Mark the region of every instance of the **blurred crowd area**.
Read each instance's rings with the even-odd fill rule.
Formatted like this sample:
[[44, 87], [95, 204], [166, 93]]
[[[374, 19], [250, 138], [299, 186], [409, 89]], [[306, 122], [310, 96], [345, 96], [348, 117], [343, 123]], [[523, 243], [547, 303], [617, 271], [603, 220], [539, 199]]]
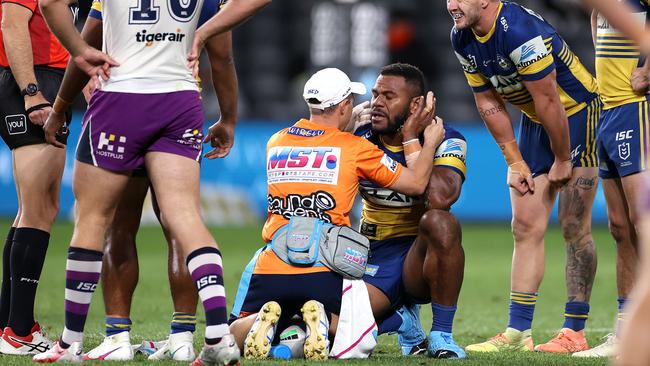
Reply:
[[[428, 78], [429, 88], [437, 94], [439, 115], [450, 121], [461, 123], [479, 123], [480, 119], [474, 107], [472, 95], [450, 46], [449, 37], [452, 22], [446, 10], [446, 2], [442, 0], [275, 0], [252, 19], [233, 32], [233, 44], [240, 89], [239, 120], [269, 120], [292, 121], [305, 115], [307, 111], [301, 96], [303, 84], [312, 72], [324, 67], [338, 67], [349, 73], [353, 79], [362, 81], [371, 87], [381, 66], [393, 62], [407, 62], [420, 67]], [[519, 3], [537, 12], [552, 23], [587, 67], [593, 71], [593, 53], [588, 12], [573, 1], [559, 0], [520, 0]], [[218, 107], [211, 82], [203, 82], [207, 118], [212, 119], [218, 117]], [[81, 0], [80, 27], [87, 15], [91, 0]], [[202, 80], [210, 81], [207, 58], [202, 59]]]

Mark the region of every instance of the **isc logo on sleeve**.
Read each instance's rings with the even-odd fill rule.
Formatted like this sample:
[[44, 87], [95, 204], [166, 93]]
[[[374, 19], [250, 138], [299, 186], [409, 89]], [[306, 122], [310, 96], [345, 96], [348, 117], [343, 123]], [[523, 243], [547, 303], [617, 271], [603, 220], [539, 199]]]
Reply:
[[281, 183], [315, 183], [336, 185], [338, 181], [341, 153], [340, 147], [297, 147], [277, 146], [270, 149], [267, 155], [267, 174], [268, 184]]

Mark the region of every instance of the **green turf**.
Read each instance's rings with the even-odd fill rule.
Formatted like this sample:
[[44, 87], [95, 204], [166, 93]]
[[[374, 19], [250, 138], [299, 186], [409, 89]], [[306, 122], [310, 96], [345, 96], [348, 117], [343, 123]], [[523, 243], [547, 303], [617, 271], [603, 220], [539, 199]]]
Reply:
[[[489, 226], [467, 224], [463, 229], [466, 264], [465, 277], [454, 328], [456, 340], [462, 345], [480, 341], [504, 329], [507, 321], [507, 312], [511, 250], [511, 237], [507, 224]], [[163, 339], [167, 334], [172, 310], [166, 272], [166, 258], [167, 252], [162, 235], [158, 227], [143, 227], [139, 233], [140, 283], [135, 295], [132, 317], [133, 322], [132, 343], [147, 339]], [[63, 299], [65, 254], [72, 227], [68, 223], [55, 226], [38, 294], [37, 318], [53, 338], [61, 333], [63, 321]], [[534, 339], [538, 342], [545, 341], [561, 326], [565, 298], [564, 275], [564, 248], [558, 228], [552, 228], [547, 235], [547, 269], [536, 310]], [[591, 303], [591, 311], [587, 332], [590, 344], [596, 345], [613, 324], [616, 310], [614, 247], [605, 227], [597, 227], [594, 232], [599, 254], [599, 266]], [[233, 299], [238, 279], [249, 258], [260, 243], [260, 227], [248, 227], [239, 229], [214, 229], [214, 234], [221, 246], [225, 259], [226, 284], [230, 305]], [[537, 354], [472, 355], [467, 360], [453, 363], [467, 365], [605, 365], [606, 360], [578, 360], [561, 356]], [[424, 357], [400, 358], [394, 336], [382, 336], [374, 354], [369, 360], [344, 362], [352, 364], [393, 364], [416, 365], [437, 362]], [[101, 342], [103, 334], [103, 310], [101, 293], [98, 289], [86, 328], [86, 351]], [[0, 355], [0, 365], [30, 365], [29, 359]], [[242, 362], [246, 365], [306, 365], [304, 359], [290, 362], [271, 361], [261, 362]], [[431, 321], [431, 307], [423, 306], [423, 321], [426, 330]], [[133, 362], [116, 364], [143, 364], [147, 362], [142, 356]], [[155, 365], [177, 365], [177, 362], [159, 362]], [[197, 335], [202, 334], [204, 323], [200, 322]], [[196, 346], [200, 346], [201, 336], [196, 336]], [[0, 221], [1, 227], [8, 227], [7, 221]], [[5, 228], [0, 233], [4, 237]]]

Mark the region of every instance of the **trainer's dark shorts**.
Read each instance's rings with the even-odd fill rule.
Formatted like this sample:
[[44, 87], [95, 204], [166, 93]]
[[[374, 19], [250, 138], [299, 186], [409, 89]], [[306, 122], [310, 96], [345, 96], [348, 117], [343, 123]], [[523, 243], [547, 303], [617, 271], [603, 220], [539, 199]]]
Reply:
[[[598, 158], [596, 150], [596, 140], [595, 135], [600, 114], [601, 103], [599, 98], [595, 98], [588, 103], [586, 107], [568, 118], [571, 148], [571, 156], [573, 163], [573, 167], [598, 167]], [[554, 161], [554, 156], [551, 146], [549, 137], [542, 125], [534, 122], [522, 113], [519, 138], [519, 147], [525, 162], [529, 165], [534, 177], [548, 173]]]
[[600, 119], [597, 136], [597, 143], [600, 162], [599, 176], [604, 179], [623, 177], [641, 172], [647, 169], [648, 163], [650, 139], [649, 105], [650, 96], [646, 96], [646, 101], [629, 103], [603, 111]]
[[297, 274], [253, 274], [260, 253], [265, 250], [272, 250], [265, 246], [255, 254], [243, 272], [231, 314], [230, 322], [253, 313], [257, 313], [267, 301], [277, 301], [282, 309], [281, 323], [285, 323], [294, 315], [300, 314], [300, 309], [306, 301], [316, 300], [323, 304], [327, 313], [340, 314], [343, 279], [339, 274], [331, 271]]
[[[45, 142], [44, 132], [42, 126], [36, 125], [29, 120], [24, 107], [24, 99], [21, 95], [20, 90], [10, 70], [6, 68], [0, 68], [0, 135], [9, 148], [12, 150], [22, 146], [40, 144]], [[35, 75], [40, 89], [46, 100], [53, 104], [63, 77], [64, 70], [45, 67], [36, 66], [35, 69]], [[57, 135], [57, 140], [62, 143], [67, 144], [68, 132], [62, 135]], [[66, 119], [68, 124], [70, 123], [72, 116], [69, 110], [66, 114]]]
[[402, 236], [383, 240], [371, 241], [370, 254], [365, 274], [363, 278], [364, 282], [376, 287], [384, 293], [388, 298], [392, 306], [396, 307], [407, 297], [403, 283], [402, 277], [404, 262], [407, 254], [415, 240], [416, 236]]

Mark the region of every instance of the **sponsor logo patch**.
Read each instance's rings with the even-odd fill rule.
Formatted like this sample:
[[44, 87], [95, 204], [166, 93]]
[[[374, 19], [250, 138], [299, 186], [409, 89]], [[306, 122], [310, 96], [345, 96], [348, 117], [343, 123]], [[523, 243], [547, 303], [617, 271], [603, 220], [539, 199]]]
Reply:
[[518, 69], [524, 68], [531, 65], [547, 56], [549, 53], [541, 36], [537, 36], [521, 45], [510, 54], [510, 58], [514, 61]]
[[338, 184], [338, 178], [340, 166], [341, 152], [341, 147], [295, 147], [277, 146], [270, 149], [267, 156], [267, 176], [268, 184], [293, 182], [298, 183], [312, 183], [329, 184], [334, 185]]
[[6, 124], [9, 135], [23, 134], [27, 132], [27, 119], [25, 115], [21, 114], [19, 115], [9, 115], [5, 117]]
[[399, 163], [387, 155], [385, 153], [381, 159], [381, 163], [388, 168], [391, 172], [395, 173], [397, 169], [398, 164]]
[[268, 195], [268, 211], [273, 214], [278, 214], [289, 220], [292, 216], [309, 217], [314, 217], [325, 221], [331, 223], [331, 217], [327, 212], [336, 207], [336, 201], [328, 192], [322, 191], [317, 191], [308, 196], [304, 196], [297, 194], [291, 194], [285, 197], [286, 198]]
[[97, 155], [120, 160], [124, 159], [125, 146], [127, 141], [126, 136], [117, 136], [114, 134], [104, 132], [100, 132], [99, 141], [97, 145], [97, 150], [96, 155]]
[[288, 129], [288, 134], [304, 137], [313, 137], [320, 136], [324, 134], [324, 130], [317, 130], [302, 128], [294, 126], [293, 126]]
[[453, 157], [457, 158], [465, 163], [467, 152], [467, 144], [464, 140], [457, 138], [451, 138], [442, 142], [436, 151], [435, 156], [436, 159], [440, 158], [449, 157]]

